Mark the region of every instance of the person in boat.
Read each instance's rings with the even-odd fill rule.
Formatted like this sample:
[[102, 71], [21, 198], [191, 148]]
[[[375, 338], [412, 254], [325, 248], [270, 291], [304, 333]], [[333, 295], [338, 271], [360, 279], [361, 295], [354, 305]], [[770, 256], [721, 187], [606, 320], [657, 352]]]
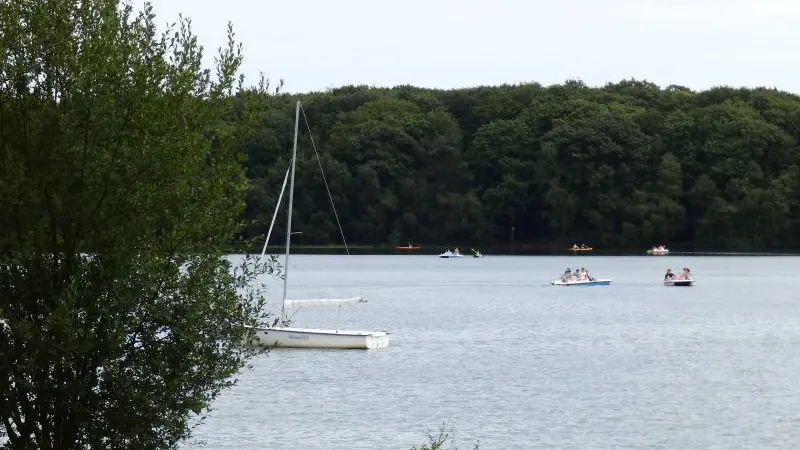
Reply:
[[582, 249], [586, 249], [589, 247], [584, 244], [581, 244], [580, 248]]
[[562, 282], [568, 282], [572, 276], [572, 272], [570, 268], [567, 268], [561, 278]]
[[667, 269], [667, 271], [664, 277], [664, 281], [666, 282], [669, 280], [670, 280], [674, 279], [675, 275], [671, 270], [672, 269]]
[[578, 250], [579, 248], [577, 244], [573, 244], [572, 249], [574, 250]]
[[682, 278], [686, 280], [688, 280], [691, 278], [691, 274], [689, 268], [685, 267], [683, 269]]

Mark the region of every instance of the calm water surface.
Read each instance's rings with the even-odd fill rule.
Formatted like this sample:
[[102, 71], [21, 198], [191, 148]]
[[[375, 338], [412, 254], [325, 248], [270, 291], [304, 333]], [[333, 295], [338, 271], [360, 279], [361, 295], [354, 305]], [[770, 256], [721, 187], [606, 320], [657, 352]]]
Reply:
[[[303, 310], [295, 317], [296, 325], [391, 331], [391, 347], [382, 351], [276, 350], [253, 361], [254, 368], [241, 374], [239, 385], [221, 395], [207, 421], [195, 430], [193, 449], [405, 449], [425, 442], [426, 431], [446, 422], [455, 428], [460, 449], [479, 439], [483, 450], [536, 448], [793, 449], [800, 447], [800, 278], [793, 275], [800, 266], [800, 257], [604, 257], [584, 256], [439, 259], [433, 256], [299, 256], [291, 256], [289, 298], [366, 295], [370, 302], [337, 309], [323, 308]], [[566, 269], [583, 265], [595, 276], [614, 279], [609, 287], [569, 288], [549, 286], [549, 281]], [[660, 284], [667, 267], [678, 270], [688, 265], [698, 282], [693, 288], [666, 288]], [[282, 287], [276, 280], [271, 301], [278, 306]]]

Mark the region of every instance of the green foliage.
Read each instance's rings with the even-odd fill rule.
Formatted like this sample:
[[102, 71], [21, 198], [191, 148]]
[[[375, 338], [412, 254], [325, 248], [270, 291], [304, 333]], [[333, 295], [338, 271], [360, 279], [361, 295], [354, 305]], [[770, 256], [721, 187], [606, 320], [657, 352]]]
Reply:
[[[443, 91], [402, 86], [390, 89], [350, 86], [302, 96], [317, 142], [337, 183], [333, 193], [350, 244], [393, 245], [410, 241], [423, 245], [506, 246], [513, 235], [519, 245], [562, 248], [578, 241], [598, 248], [642, 248], [661, 243], [720, 249], [758, 249], [800, 247], [800, 97], [774, 90], [718, 88], [698, 93], [677, 85], [661, 88], [650, 82], [627, 80], [593, 89], [579, 81], [571, 80], [562, 85], [544, 87], [538, 84], [508, 85]], [[272, 97], [258, 134], [265, 138], [246, 147], [253, 163], [249, 168], [255, 187], [248, 201], [247, 219], [255, 220], [245, 236], [263, 235], [268, 226], [288, 159], [291, 142], [291, 106], [297, 96]], [[297, 191], [294, 224], [304, 232], [304, 240], [319, 246], [338, 242], [333, 216], [325, 211], [326, 195], [320, 180], [309, 178]], [[300, 160], [312, 164], [313, 152], [301, 152]]]
[[[229, 42], [216, 59], [216, 77], [201, 68], [201, 50], [187, 20], [182, 19], [161, 36], [156, 34], [155, 17], [148, 4], [140, 14], [114, 0], [21, 0], [0, 3], [0, 202], [0, 354], [0, 446], [17, 449], [160, 449], [173, 448], [189, 434], [192, 418], [203, 413], [256, 351], [244, 346], [264, 300], [253, 286], [256, 276], [275, 271], [273, 263], [248, 260], [234, 270], [223, 252], [240, 230], [248, 181], [243, 171], [241, 149], [255, 110], [269, 100], [262, 91], [242, 91], [238, 71], [243, 56], [229, 27]], [[248, 100], [258, 100], [251, 109]]]

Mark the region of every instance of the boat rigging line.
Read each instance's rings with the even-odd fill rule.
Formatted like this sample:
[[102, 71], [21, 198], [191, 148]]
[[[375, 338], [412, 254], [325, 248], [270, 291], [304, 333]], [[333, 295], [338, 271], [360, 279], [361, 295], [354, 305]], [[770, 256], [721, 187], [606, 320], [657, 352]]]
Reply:
[[317, 150], [311, 129], [305, 112], [301, 104], [300, 109], [302, 113], [305, 124], [309, 133], [309, 137], [320, 168], [323, 179], [330, 202], [343, 242], [347, 254], [350, 255], [348, 246], [344, 234], [332, 197], [323, 168], [319, 154]]

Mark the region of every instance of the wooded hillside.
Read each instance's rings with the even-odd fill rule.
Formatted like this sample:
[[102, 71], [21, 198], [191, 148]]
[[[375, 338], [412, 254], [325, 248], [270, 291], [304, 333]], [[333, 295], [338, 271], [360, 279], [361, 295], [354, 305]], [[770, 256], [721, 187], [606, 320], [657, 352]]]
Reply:
[[[645, 248], [658, 244], [698, 249], [745, 250], [797, 247], [800, 240], [800, 100], [798, 96], [776, 90], [717, 88], [697, 93], [678, 85], [662, 88], [651, 83], [631, 80], [593, 89], [576, 80], [548, 87], [537, 84], [510, 85], [451, 90], [432, 90], [405, 86], [388, 89], [350, 86], [301, 96], [257, 94], [261, 126], [248, 147], [248, 175], [255, 184], [247, 202], [248, 236], [265, 235], [291, 155], [295, 100], [302, 100], [348, 244], [401, 246], [410, 241], [418, 245], [507, 248], [513, 240], [518, 249], [533, 243], [540, 248], [585, 243], [596, 248]], [[305, 246], [342, 243], [302, 115], [292, 230], [301, 231]], [[285, 220], [278, 220], [271, 244], [280, 245]]]

